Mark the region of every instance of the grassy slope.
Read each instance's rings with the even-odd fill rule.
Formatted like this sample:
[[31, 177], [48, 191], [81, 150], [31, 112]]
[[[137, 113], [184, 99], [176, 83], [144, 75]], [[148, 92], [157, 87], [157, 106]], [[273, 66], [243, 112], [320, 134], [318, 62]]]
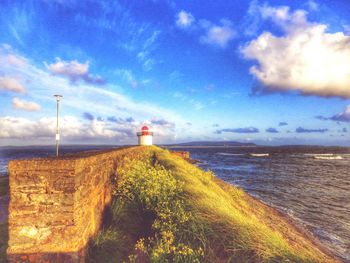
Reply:
[[178, 158], [175, 158], [163, 151], [158, 153], [158, 159], [166, 168], [171, 170], [174, 176], [179, 180], [185, 182], [185, 191], [188, 202], [200, 221], [205, 227], [209, 240], [208, 244], [213, 252], [214, 258], [220, 255], [224, 261], [230, 259], [236, 262], [253, 261], [261, 261], [280, 262], [284, 261], [301, 262], [330, 262], [333, 260], [324, 254], [308, 239], [295, 227], [282, 217], [274, 210], [249, 196], [242, 190], [227, 184]]
[[142, 261], [149, 258], [153, 262], [300, 262], [336, 262], [325, 254], [303, 233], [277, 212], [251, 197], [242, 190], [222, 182], [209, 172], [205, 172], [168, 152], [155, 147], [149, 147], [132, 150], [120, 159], [116, 179], [116, 192], [112, 207], [104, 228], [92, 243], [89, 257], [91, 262], [121, 262], [128, 259], [128, 255], [133, 254], [131, 260]]

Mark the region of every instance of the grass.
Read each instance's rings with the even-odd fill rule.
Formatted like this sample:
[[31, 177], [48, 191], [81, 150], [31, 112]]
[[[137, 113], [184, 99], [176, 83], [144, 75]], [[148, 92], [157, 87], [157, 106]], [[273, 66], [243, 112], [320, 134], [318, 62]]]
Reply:
[[217, 178], [210, 172], [206, 172], [190, 164], [182, 159], [156, 147], [140, 147], [121, 156], [114, 180], [114, 198], [102, 230], [91, 243], [89, 258], [89, 262], [122, 262], [126, 261], [137, 262], [337, 262], [322, 251], [309, 237], [276, 211], [248, 195], [242, 190], [227, 184]]
[[4, 176], [0, 176], [0, 196], [3, 196], [8, 194], [9, 187], [9, 183], [7, 175], [6, 177]]

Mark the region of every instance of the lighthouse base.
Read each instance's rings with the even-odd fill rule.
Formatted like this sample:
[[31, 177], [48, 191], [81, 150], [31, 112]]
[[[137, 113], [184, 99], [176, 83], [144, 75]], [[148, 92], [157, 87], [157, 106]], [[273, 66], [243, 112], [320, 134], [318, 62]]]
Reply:
[[140, 135], [142, 136], [138, 136], [138, 144], [141, 145], [153, 145], [153, 139], [152, 141], [153, 137], [152, 139], [153, 136], [149, 135]]

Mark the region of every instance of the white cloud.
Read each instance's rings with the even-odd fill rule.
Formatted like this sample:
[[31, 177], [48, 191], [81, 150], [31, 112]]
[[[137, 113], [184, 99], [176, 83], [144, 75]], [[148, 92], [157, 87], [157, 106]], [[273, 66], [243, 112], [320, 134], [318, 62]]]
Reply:
[[181, 28], [188, 28], [193, 24], [195, 20], [194, 16], [190, 13], [183, 10], [179, 12], [176, 17], [176, 25]]
[[39, 111], [41, 108], [39, 104], [33, 102], [21, 100], [17, 98], [13, 98], [12, 103], [13, 107], [16, 109], [27, 111]]
[[28, 61], [28, 60], [23, 57], [13, 53], [12, 47], [6, 44], [1, 44], [0, 47], [0, 63], [2, 67], [12, 67], [23, 68], [27, 66], [29, 62]]
[[76, 60], [69, 61], [69, 62], [61, 60], [60, 58], [56, 58], [56, 62], [51, 64], [45, 64], [48, 70], [52, 72], [54, 74], [59, 76], [63, 76], [68, 78], [72, 81], [75, 82], [80, 80], [84, 80], [86, 82], [94, 84], [102, 84], [105, 82], [104, 81], [100, 76], [94, 77], [89, 73], [89, 62], [81, 63], [80, 63]]
[[138, 59], [142, 64], [145, 71], [150, 71], [156, 63], [156, 61], [152, 56], [152, 52], [155, 50], [156, 44], [157, 46], [156, 42], [159, 37], [161, 33], [162, 32], [158, 30], [154, 30], [143, 42], [143, 44], [140, 50], [137, 54]]
[[[7, 138], [43, 138], [54, 137], [55, 131], [55, 118], [43, 118], [37, 121], [33, 121], [25, 118], [19, 117], [15, 117], [8, 116], [4, 117], [0, 117], [0, 139]], [[66, 123], [65, 119], [63, 122]]]
[[225, 48], [228, 44], [236, 35], [236, 33], [234, 29], [231, 21], [227, 19], [221, 19], [219, 24], [215, 24], [208, 20], [202, 19], [195, 23], [195, 17], [190, 13], [182, 10], [177, 14], [176, 18], [176, 25], [180, 28], [186, 29], [190, 28], [197, 29], [202, 34], [199, 39], [201, 43], [211, 45], [222, 48]]
[[[156, 105], [156, 101], [151, 103], [140, 100], [135, 100], [125, 95], [121, 92], [122, 88], [116, 85], [108, 84], [102, 88], [83, 82], [78, 88], [72, 85], [70, 80], [53, 75], [46, 71], [32, 64], [28, 63], [25, 67], [18, 67], [12, 64], [0, 64], [0, 69], [4, 74], [17, 76], [26, 81], [28, 92], [32, 100], [36, 101], [47, 102], [42, 104], [43, 112], [48, 116], [55, 116], [55, 100], [52, 94], [62, 94], [63, 98], [61, 102], [61, 110], [63, 115], [70, 115], [70, 117], [65, 117], [61, 124], [63, 139], [72, 141], [79, 140], [83, 140], [80, 142], [136, 143], [136, 138], [135, 134], [143, 120], [150, 120], [156, 116], [160, 119], [171, 120], [180, 128], [186, 126], [186, 121], [176, 113], [160, 106]], [[32, 115], [31, 119], [9, 116], [7, 117], [1, 117], [0, 128], [0, 143], [11, 144], [24, 143], [21, 138], [33, 138], [32, 143], [44, 143], [44, 138], [49, 138], [49, 143], [54, 133], [55, 125], [55, 118], [49, 118], [35, 119]], [[129, 118], [131, 115], [136, 121], [121, 124], [117, 123], [101, 122], [102, 119], [107, 119], [108, 116], [116, 116], [119, 118]], [[158, 143], [164, 142], [175, 134], [177, 130], [171, 130], [166, 127], [161, 127], [162, 131], [157, 138]], [[88, 111], [96, 116], [95, 121], [89, 121], [83, 120], [82, 114]], [[0, 49], [0, 57], [11, 54], [18, 56], [13, 49], [3, 50]], [[165, 133], [168, 137], [161, 136]], [[83, 138], [89, 139], [84, 141]]]
[[157, 63], [156, 59], [153, 58], [153, 53], [157, 46], [157, 41], [161, 33], [161, 31], [157, 30], [155, 30], [150, 33], [147, 34], [147, 38], [139, 42], [143, 44], [140, 46], [139, 50], [136, 55], [138, 60], [142, 64], [143, 68], [145, 71], [149, 71], [153, 69], [153, 66]]
[[173, 98], [174, 98], [181, 101], [188, 103], [192, 108], [194, 110], [198, 111], [204, 108], [205, 106], [200, 102], [180, 92], [176, 92], [172, 94]]
[[147, 39], [146, 38], [143, 44], [143, 49], [146, 50], [153, 47], [155, 44], [161, 33], [162, 32], [158, 30], [154, 30]]
[[[24, 118], [5, 116], [7, 117], [0, 117], [0, 139], [9, 138], [35, 138], [37, 139], [54, 138], [56, 126], [56, 118], [54, 117], [40, 119], [35, 121]], [[69, 141], [76, 139], [82, 140], [87, 138], [94, 139], [108, 139], [116, 137], [123, 137], [123, 134], [106, 127], [106, 123], [102, 121], [93, 121], [88, 124], [83, 123], [82, 121], [73, 116], [65, 116], [60, 120], [60, 124], [62, 137]]]
[[190, 102], [195, 110], [198, 110], [196, 111], [203, 109], [204, 107], [204, 105], [200, 102], [196, 101], [192, 99], [191, 98]]
[[151, 58], [148, 58], [142, 61], [143, 63], [143, 67], [145, 71], [149, 71], [152, 70], [153, 66], [157, 63], [156, 62], [155, 60]]
[[258, 10], [263, 20], [269, 19], [275, 23], [283, 28], [284, 30], [289, 31], [294, 30], [298, 27], [303, 27], [307, 25], [308, 24], [307, 19], [307, 12], [304, 10], [300, 10], [300, 9], [293, 12], [290, 12], [290, 8], [287, 6], [272, 7], [266, 4], [266, 3], [262, 6], [258, 6]]
[[113, 138], [121, 135], [120, 133], [111, 129], [107, 127], [107, 124], [103, 121], [101, 121], [93, 120], [90, 125], [89, 129], [87, 130], [87, 134], [92, 137]]
[[275, 20], [276, 21], [283, 21], [290, 20], [289, 6], [276, 7], [272, 7], [265, 4], [264, 6], [260, 7], [260, 11], [262, 16], [262, 18], [266, 19], [267, 18], [271, 18]]
[[19, 93], [25, 93], [26, 91], [25, 87], [15, 78], [9, 77], [1, 77], [0, 75], [0, 90], [9, 91]]
[[344, 30], [345, 34], [349, 36], [350, 34], [350, 25], [344, 25]]
[[89, 63], [87, 62], [83, 63], [79, 63], [79, 62], [75, 60], [68, 62], [64, 61], [59, 58], [56, 58], [56, 63], [48, 65], [47, 67], [52, 73], [60, 75], [72, 76], [73, 77], [78, 78], [87, 74], [88, 72], [89, 67]]
[[308, 0], [307, 5], [310, 11], [318, 11], [319, 9], [319, 5], [313, 0]]
[[22, 57], [11, 54], [9, 55], [4, 58], [4, 62], [7, 63], [11, 64], [17, 67], [24, 67], [27, 63], [28, 62], [24, 59]]
[[164, 128], [161, 130], [168, 129], [174, 129], [176, 125], [172, 122], [164, 119], [162, 118], [152, 118], [150, 122], [151, 124], [160, 128]]
[[348, 105], [344, 112], [342, 112], [333, 116], [327, 119], [340, 122], [350, 122], [350, 105]]
[[213, 45], [221, 48], [225, 48], [231, 40], [235, 37], [236, 33], [233, 29], [232, 24], [229, 20], [224, 19], [221, 21], [221, 25], [216, 25], [211, 23], [207, 21], [202, 22], [202, 27], [203, 25], [206, 29], [206, 33], [200, 39], [201, 43], [203, 43]]
[[[136, 143], [136, 133], [140, 128], [142, 124], [151, 123], [151, 127], [155, 134], [155, 139], [159, 142], [172, 140], [174, 136], [174, 132], [175, 124], [161, 119], [153, 119], [149, 121], [119, 124], [107, 122], [100, 120], [94, 120], [89, 122], [85, 122], [73, 116], [63, 116], [60, 120], [61, 139], [63, 143], [91, 143], [95, 142], [104, 143]], [[7, 117], [0, 117], [0, 141], [5, 140], [21, 140], [25, 139], [36, 140], [36, 143], [42, 143], [54, 142], [56, 127], [56, 117], [47, 117], [36, 120], [31, 120], [26, 118], [6, 116]]]
[[128, 82], [129, 84], [132, 88], [136, 88], [139, 87], [139, 83], [136, 79], [134, 75], [131, 70], [125, 69], [119, 69], [115, 71], [115, 74], [119, 76]]
[[286, 28], [286, 25], [290, 25], [291, 20], [295, 23], [301, 23], [306, 22], [306, 16], [307, 12], [304, 10], [298, 10], [292, 13], [290, 11], [290, 7], [286, 6], [282, 6], [274, 7], [270, 6], [266, 3], [262, 5], [260, 5], [258, 0], [252, 0], [249, 5], [248, 11], [244, 18], [244, 21], [242, 29], [244, 34], [248, 36], [255, 36], [262, 28], [265, 20], [270, 20], [277, 24], [283, 28]]
[[333, 33], [327, 33], [327, 25], [321, 24], [311, 23], [307, 21], [306, 12], [302, 10], [298, 10], [294, 12], [290, 12], [288, 7], [280, 7], [276, 8], [265, 5], [261, 8], [262, 16], [266, 19], [270, 19], [278, 25], [281, 26], [285, 33], [283, 36], [276, 36], [269, 32], [265, 32], [242, 48], [242, 52], [247, 59], [257, 60], [258, 64], [250, 68], [250, 73], [256, 77], [263, 85], [261, 92], [268, 91], [297, 91], [303, 94], [322, 96], [326, 97], [331, 96], [350, 98], [350, 37], [341, 32]]

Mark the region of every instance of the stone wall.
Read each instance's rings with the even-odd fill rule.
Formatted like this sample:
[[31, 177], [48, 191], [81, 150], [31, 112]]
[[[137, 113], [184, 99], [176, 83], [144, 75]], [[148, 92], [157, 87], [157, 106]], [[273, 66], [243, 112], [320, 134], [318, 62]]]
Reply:
[[188, 161], [190, 160], [190, 152], [186, 151], [171, 151], [172, 154], [179, 156]]
[[10, 194], [9, 215], [9, 241], [7, 253], [9, 261], [14, 262], [84, 262], [85, 249], [89, 240], [99, 229], [104, 210], [111, 200], [111, 177], [116, 169], [118, 157], [138, 148], [134, 147], [125, 149], [72, 155], [70, 157], [26, 160], [16, 160], [9, 163]]

